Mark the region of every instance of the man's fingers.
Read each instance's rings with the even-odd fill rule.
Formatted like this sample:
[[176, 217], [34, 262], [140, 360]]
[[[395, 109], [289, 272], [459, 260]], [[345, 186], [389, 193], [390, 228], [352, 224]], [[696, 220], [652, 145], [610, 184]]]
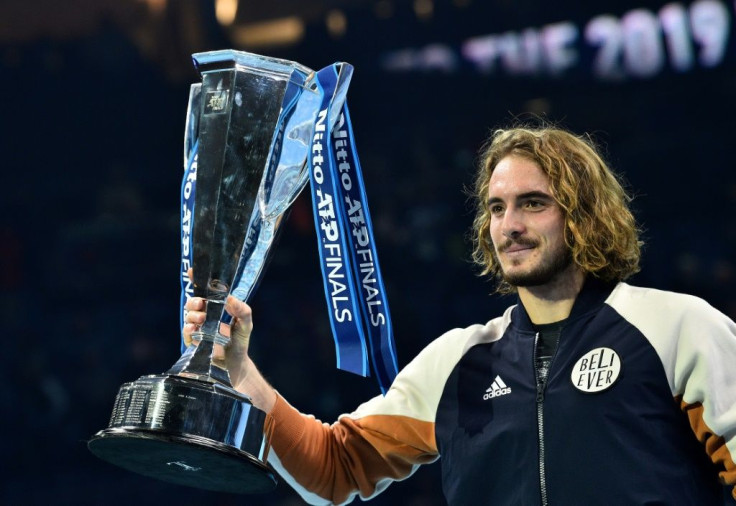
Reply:
[[192, 336], [193, 332], [197, 330], [197, 326], [193, 324], [186, 324], [183, 326], [182, 333], [183, 339], [185, 346], [189, 347], [192, 343]]
[[190, 297], [186, 302], [184, 308], [184, 325], [182, 329], [182, 334], [184, 343], [187, 347], [192, 344], [192, 336], [193, 332], [197, 331], [204, 322], [206, 317], [204, 310], [205, 305], [204, 300], [200, 297]]
[[252, 311], [250, 307], [244, 302], [231, 295], [227, 298], [225, 307], [226, 311], [233, 317], [245, 321], [252, 321]]
[[201, 325], [204, 323], [206, 315], [204, 311], [186, 310], [184, 316], [184, 324], [191, 324], [196, 326]]
[[184, 308], [189, 311], [199, 311], [203, 310], [205, 306], [204, 299], [200, 297], [189, 297], [186, 302]]
[[[225, 308], [228, 313], [234, 318], [232, 329], [229, 325], [221, 324], [220, 329], [220, 333], [226, 337], [230, 337], [232, 333], [243, 346], [247, 349], [247, 341], [249, 337], [253, 326], [252, 321], [252, 313], [251, 308], [244, 302], [230, 295], [226, 301]], [[184, 321], [182, 332], [185, 345], [189, 346], [192, 341], [192, 334], [199, 329], [202, 324], [204, 324], [206, 316], [204, 299], [200, 297], [190, 297], [185, 304]]]
[[230, 295], [226, 302], [225, 310], [234, 318], [231, 333], [232, 342], [247, 352], [249, 338], [253, 327], [252, 314], [251, 308], [244, 302]]

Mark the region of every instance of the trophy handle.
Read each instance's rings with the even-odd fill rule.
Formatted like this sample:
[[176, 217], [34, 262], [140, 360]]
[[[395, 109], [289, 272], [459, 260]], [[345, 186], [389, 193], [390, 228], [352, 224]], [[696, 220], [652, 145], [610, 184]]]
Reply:
[[[283, 141], [282, 152], [291, 155], [298, 154], [301, 158], [290, 166], [288, 158], [284, 163], [279, 161], [272, 189], [267, 189], [261, 184], [259, 196], [262, 217], [266, 221], [272, 221], [291, 206], [309, 180], [309, 170], [308, 157], [314, 131], [316, 113], [319, 109], [320, 95], [317, 88], [316, 73], [311, 73], [303, 85], [291, 83], [304, 89], [287, 124]], [[339, 63], [334, 65], [339, 77], [330, 104], [330, 114], [328, 119], [329, 131], [331, 131], [343, 110], [349, 85], [353, 72], [352, 64]], [[281, 194], [281, 198], [270, 199], [266, 202], [266, 196], [273, 193]], [[278, 186], [288, 187], [287, 191], [279, 192]]]
[[316, 83], [316, 75], [312, 72], [303, 83], [290, 81], [285, 95], [297, 97], [282, 111], [284, 130], [274, 133], [274, 144], [280, 147], [270, 154], [275, 158], [268, 163], [272, 166], [272, 174], [261, 181], [258, 201], [261, 216], [264, 221], [274, 221], [290, 207], [306, 185], [309, 179], [309, 169], [308, 158], [314, 132], [314, 126], [320, 102], [320, 95]]
[[[262, 198], [260, 203], [261, 205], [262, 219], [268, 222], [272, 222], [278, 219], [294, 202], [306, 185], [309, 179], [309, 168], [305, 159], [300, 171], [292, 179], [295, 181], [292, 189], [285, 200], [276, 201], [276, 205], [270, 205]], [[260, 195], [263, 196], [263, 191]]]

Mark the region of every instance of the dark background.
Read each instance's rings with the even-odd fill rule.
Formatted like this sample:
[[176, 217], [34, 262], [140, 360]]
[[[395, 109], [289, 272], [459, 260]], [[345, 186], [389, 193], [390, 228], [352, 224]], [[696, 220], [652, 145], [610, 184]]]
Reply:
[[[580, 8], [575, 2], [435, 0], [430, 15], [416, 15], [427, 2], [313, 1], [241, 6], [235, 25], [222, 28], [209, 1], [5, 1], [0, 8], [0, 150], [3, 184], [0, 199], [0, 320], [3, 324], [2, 421], [0, 504], [301, 504], [285, 483], [269, 496], [239, 497], [179, 487], [131, 474], [96, 459], [86, 449], [85, 440], [106, 425], [119, 385], [169, 368], [178, 357], [179, 191], [188, 85], [199, 80], [189, 57], [195, 51], [234, 48], [295, 60], [314, 69], [343, 60], [356, 66], [349, 99], [393, 319], [400, 366], [404, 365], [425, 345], [449, 328], [487, 321], [513, 301], [489, 295], [493, 285], [478, 277], [469, 259], [472, 213], [464, 188], [472, 183], [476, 153], [492, 128], [535, 116], [594, 136], [635, 195], [633, 207], [645, 231], [644, 269], [631, 282], [700, 295], [733, 319], [736, 314], [736, 230], [732, 223], [736, 192], [733, 157], [736, 75], [734, 37], [729, 36], [726, 56], [713, 69], [700, 65], [679, 73], [666, 64], [657, 75], [608, 81], [592, 76], [592, 49], [582, 50], [576, 67], [560, 75], [481, 74], [465, 61], [450, 72], [430, 69], [389, 72], [384, 65], [399, 49], [415, 55], [438, 42], [458, 54], [463, 39], [569, 20], [580, 27], [599, 14], [621, 15], [640, 6], [655, 12], [666, 2], [599, 2]], [[251, 301], [257, 322], [251, 351], [264, 373], [295, 406], [328, 422], [377, 393], [376, 382], [334, 370], [335, 359], [320, 276], [309, 194], [305, 191], [296, 203], [259, 289]], [[422, 469], [410, 480], [392, 485], [375, 504], [443, 505], [438, 464]], [[243, 44], [232, 27], [290, 15], [298, 16], [306, 27], [301, 40], [286, 46]], [[339, 10], [347, 24], [342, 35], [327, 31], [324, 19]], [[734, 6], [723, 2], [732, 25]]]

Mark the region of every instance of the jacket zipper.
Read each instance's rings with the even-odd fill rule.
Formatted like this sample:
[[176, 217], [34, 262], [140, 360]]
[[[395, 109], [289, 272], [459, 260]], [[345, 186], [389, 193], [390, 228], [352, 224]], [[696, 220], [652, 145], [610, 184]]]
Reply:
[[536, 387], [536, 408], [538, 431], [538, 454], [539, 478], [541, 498], [541, 506], [548, 506], [547, 490], [546, 485], [545, 458], [544, 423], [543, 405], [546, 382], [540, 381], [538, 366], [537, 367], [539, 333], [537, 333], [534, 340], [533, 365], [535, 373]]

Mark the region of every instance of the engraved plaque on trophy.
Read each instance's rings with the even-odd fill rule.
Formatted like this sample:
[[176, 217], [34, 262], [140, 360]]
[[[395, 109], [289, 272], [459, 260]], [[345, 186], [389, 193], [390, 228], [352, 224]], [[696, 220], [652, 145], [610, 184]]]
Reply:
[[196, 189], [193, 202], [192, 255], [194, 295], [206, 299], [206, 321], [193, 337], [197, 345], [190, 345], [172, 368], [163, 374], [145, 376], [120, 387], [108, 427], [93, 436], [87, 446], [98, 457], [132, 471], [169, 482], [211, 490], [239, 493], [256, 493], [271, 490], [276, 482], [274, 473], [266, 464], [268, 441], [264, 434], [265, 413], [253, 406], [247, 397], [233, 389], [224, 363], [213, 360], [213, 350], [228, 341], [219, 332], [226, 297], [230, 294], [246, 301], [257, 284], [285, 212], [308, 181], [307, 161], [313, 128], [321, 101], [313, 83], [313, 71], [299, 64], [231, 50], [195, 54], [193, 58], [203, 81], [192, 86], [184, 151], [197, 152]]

